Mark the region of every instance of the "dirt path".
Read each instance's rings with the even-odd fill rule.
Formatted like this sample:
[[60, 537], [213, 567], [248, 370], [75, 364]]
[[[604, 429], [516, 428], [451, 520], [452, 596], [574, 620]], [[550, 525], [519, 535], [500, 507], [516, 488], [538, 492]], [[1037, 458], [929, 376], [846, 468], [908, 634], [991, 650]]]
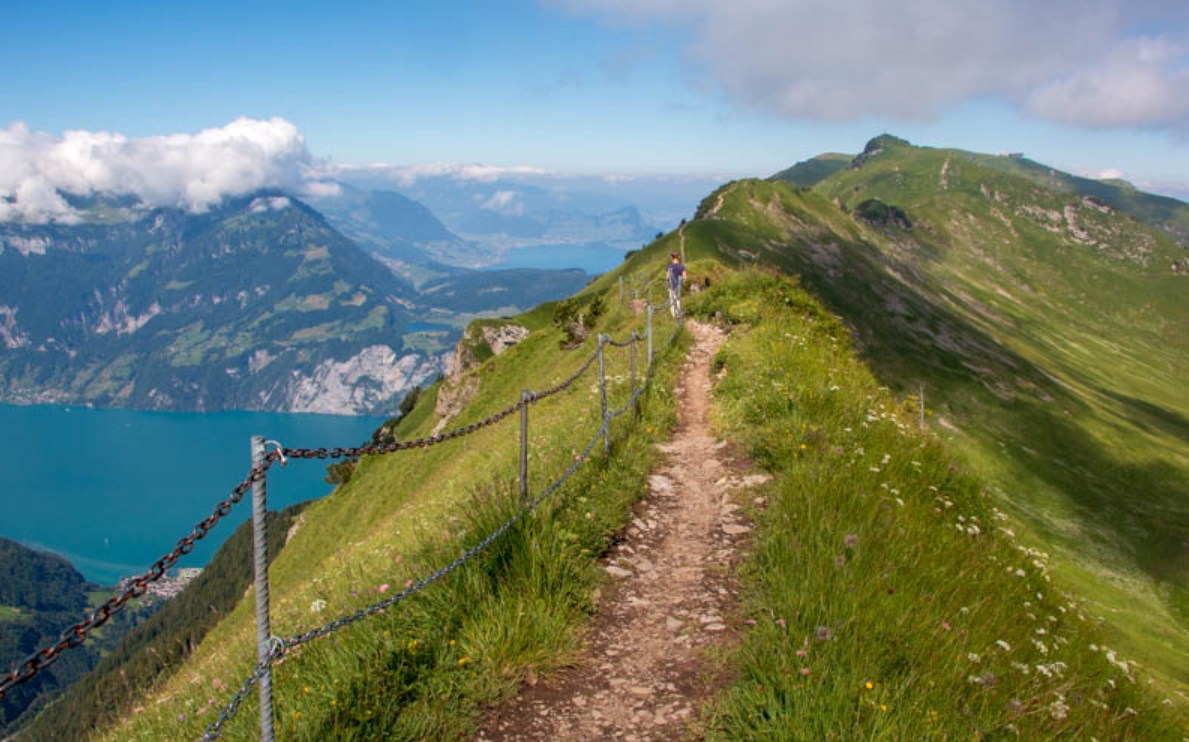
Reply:
[[603, 566], [612, 578], [586, 641], [587, 651], [578, 665], [540, 683], [525, 686], [517, 700], [491, 713], [477, 738], [481, 740], [673, 740], [699, 737], [699, 706], [726, 680], [712, 665], [707, 650], [729, 644], [734, 636], [730, 618], [737, 592], [734, 570], [750, 528], [739, 513], [731, 491], [757, 484], [766, 477], [747, 474], [726, 443], [716, 441], [709, 431], [710, 360], [725, 338], [718, 329], [688, 321], [695, 343], [676, 390], [680, 405], [679, 427], [672, 441], [661, 447], [666, 461], [650, 476], [648, 497], [636, 506], [636, 516]]

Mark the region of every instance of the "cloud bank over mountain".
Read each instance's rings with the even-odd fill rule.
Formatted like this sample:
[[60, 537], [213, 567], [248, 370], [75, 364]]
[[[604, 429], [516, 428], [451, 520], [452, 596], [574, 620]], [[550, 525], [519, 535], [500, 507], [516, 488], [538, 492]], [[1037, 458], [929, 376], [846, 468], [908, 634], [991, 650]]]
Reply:
[[[734, 101], [778, 115], [821, 120], [845, 120], [874, 115], [913, 120], [932, 118], [948, 107], [979, 99], [1002, 99], [1039, 118], [1088, 127], [1154, 126], [1189, 133], [1189, 31], [1183, 2], [1166, 0], [958, 0], [902, 0], [892, 5], [876, 0], [737, 0], [728, 4], [711, 0], [544, 0], [547, 4], [602, 18], [613, 24], [646, 25], [654, 23], [686, 29], [689, 39], [686, 51], [696, 70]], [[1154, 28], [1174, 29], [1155, 34]]]
[[270, 187], [282, 188], [300, 194], [326, 194], [338, 187], [318, 177], [319, 162], [310, 154], [297, 127], [282, 118], [259, 120], [240, 118], [222, 127], [202, 130], [197, 133], [134, 138], [111, 132], [67, 131], [60, 137], [30, 130], [23, 122], [15, 122], [0, 130], [0, 221], [76, 223], [78, 216], [63, 194], [78, 196], [134, 196], [145, 207], [173, 206], [196, 212], [204, 211], [225, 197]]

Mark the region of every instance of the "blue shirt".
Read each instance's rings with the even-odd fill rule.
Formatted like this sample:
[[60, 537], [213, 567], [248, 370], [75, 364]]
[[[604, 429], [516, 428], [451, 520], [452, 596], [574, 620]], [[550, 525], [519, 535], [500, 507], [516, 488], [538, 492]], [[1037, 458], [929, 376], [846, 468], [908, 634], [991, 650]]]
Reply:
[[669, 285], [674, 288], [679, 287], [682, 282], [682, 278], [685, 272], [685, 267], [681, 262], [671, 263], [667, 267]]

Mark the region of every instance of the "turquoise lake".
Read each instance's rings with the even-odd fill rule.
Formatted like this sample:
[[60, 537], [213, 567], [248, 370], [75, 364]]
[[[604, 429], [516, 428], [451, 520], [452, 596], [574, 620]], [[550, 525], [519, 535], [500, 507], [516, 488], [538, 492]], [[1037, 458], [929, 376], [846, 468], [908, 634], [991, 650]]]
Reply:
[[[346, 447], [366, 442], [383, 418], [247, 412], [176, 413], [56, 406], [0, 406], [0, 535], [29, 546], [63, 555], [90, 581], [112, 586], [120, 577], [143, 573], [204, 518], [245, 478], [251, 465], [250, 436], [260, 435], [291, 448]], [[323, 481], [327, 461], [304, 460], [270, 468], [267, 481], [268, 509], [277, 511], [290, 504], [327, 495], [333, 489]], [[252, 513], [250, 492], [176, 567], [203, 567], [220, 545]]]

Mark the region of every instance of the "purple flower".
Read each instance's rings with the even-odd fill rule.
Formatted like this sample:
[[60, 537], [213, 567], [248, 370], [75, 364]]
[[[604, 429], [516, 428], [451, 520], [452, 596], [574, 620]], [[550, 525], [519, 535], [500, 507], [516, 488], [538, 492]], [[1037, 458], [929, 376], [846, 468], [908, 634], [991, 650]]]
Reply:
[[827, 641], [833, 638], [833, 632], [829, 627], [823, 626], [819, 626], [816, 630], [815, 636], [820, 641]]

